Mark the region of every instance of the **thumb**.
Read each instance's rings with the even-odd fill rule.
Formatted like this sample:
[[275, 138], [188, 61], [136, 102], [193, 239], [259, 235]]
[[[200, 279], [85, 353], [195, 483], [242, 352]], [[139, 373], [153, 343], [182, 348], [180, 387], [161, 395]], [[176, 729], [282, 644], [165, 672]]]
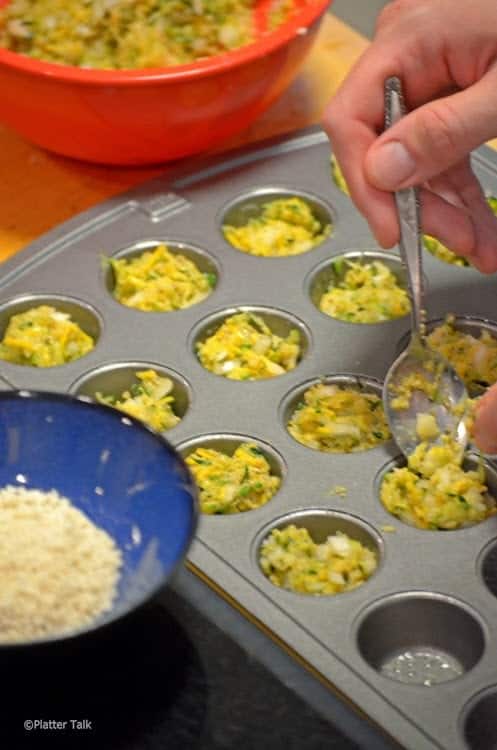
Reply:
[[497, 70], [490, 71], [477, 83], [460, 92], [428, 103], [411, 112], [379, 137], [370, 148], [366, 156], [365, 169], [369, 181], [377, 188], [391, 191], [421, 183], [443, 172], [466, 157], [469, 152], [491, 138], [497, 136]]

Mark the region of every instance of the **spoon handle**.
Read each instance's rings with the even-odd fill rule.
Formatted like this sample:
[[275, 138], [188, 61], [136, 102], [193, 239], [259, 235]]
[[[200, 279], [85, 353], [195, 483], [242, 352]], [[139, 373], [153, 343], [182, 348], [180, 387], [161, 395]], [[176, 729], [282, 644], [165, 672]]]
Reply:
[[[394, 194], [400, 230], [400, 239], [399, 246], [402, 259], [407, 269], [409, 289], [411, 298], [411, 313], [412, 327], [411, 336], [419, 340], [423, 338], [424, 330], [423, 284], [419, 194], [417, 188], [406, 188], [398, 191]], [[405, 107], [400, 78], [390, 76], [385, 83], [385, 129], [397, 122], [405, 113]]]

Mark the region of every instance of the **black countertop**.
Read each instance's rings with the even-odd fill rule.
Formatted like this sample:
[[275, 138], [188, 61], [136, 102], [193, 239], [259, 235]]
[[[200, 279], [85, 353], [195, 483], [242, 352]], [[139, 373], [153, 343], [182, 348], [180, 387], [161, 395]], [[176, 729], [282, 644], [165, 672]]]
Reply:
[[[256, 748], [263, 750], [356, 750], [360, 747], [381, 750], [391, 747], [267, 637], [185, 568], [177, 574], [174, 584], [138, 612], [98, 634], [54, 646], [25, 650], [0, 650], [2, 682], [0, 720], [0, 749], [11, 750], [30, 748], [89, 748], [108, 750], [242, 750]], [[26, 730], [24, 722], [49, 722]], [[58, 728], [52, 722], [61, 722]]]

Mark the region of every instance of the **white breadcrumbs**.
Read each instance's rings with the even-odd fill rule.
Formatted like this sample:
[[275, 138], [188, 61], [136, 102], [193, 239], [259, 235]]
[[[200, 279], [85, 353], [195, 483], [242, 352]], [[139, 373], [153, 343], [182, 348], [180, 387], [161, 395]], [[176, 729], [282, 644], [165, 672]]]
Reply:
[[0, 488], [0, 524], [2, 539], [0, 546], [0, 642], [17, 642], [60, 635], [87, 625], [112, 606], [122, 560], [121, 553], [114, 541], [106, 532], [95, 525], [66, 498], [61, 496], [54, 490], [48, 492], [11, 486]]

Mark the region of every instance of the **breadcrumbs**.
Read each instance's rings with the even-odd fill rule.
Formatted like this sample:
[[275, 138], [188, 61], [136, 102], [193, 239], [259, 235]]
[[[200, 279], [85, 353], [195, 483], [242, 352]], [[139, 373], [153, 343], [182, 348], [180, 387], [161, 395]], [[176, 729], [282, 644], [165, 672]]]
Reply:
[[88, 625], [97, 617], [111, 608], [122, 563], [121, 552], [111, 537], [92, 522], [66, 498], [61, 496], [54, 490], [48, 492], [11, 486], [0, 488], [0, 525], [2, 532], [0, 551], [0, 642], [11, 643], [61, 635]]

